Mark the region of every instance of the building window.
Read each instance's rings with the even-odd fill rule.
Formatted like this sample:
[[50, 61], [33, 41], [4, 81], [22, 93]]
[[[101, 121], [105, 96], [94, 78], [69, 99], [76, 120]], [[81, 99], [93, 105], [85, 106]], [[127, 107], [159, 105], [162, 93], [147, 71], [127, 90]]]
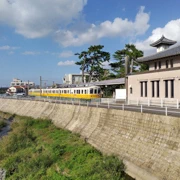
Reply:
[[157, 81], [157, 97], [159, 97], [159, 81]]
[[152, 97], [154, 97], [154, 81], [152, 81]]
[[171, 80], [171, 98], [174, 98], [174, 80]]
[[171, 58], [170, 63], [171, 68], [173, 68], [173, 58], [172, 60]]
[[170, 61], [166, 60], [166, 68], [168, 68], [169, 62]]
[[161, 61], [159, 61], [159, 69], [161, 69]]
[[168, 98], [168, 80], [165, 80], [165, 98]]
[[155, 71], [157, 68], [157, 62], [154, 63]]
[[145, 82], [145, 97], [147, 97], [147, 82]]
[[143, 82], [140, 82], [141, 86], [141, 97], [143, 97]]
[[130, 89], [130, 94], [134, 93], [133, 92], [132, 86]]

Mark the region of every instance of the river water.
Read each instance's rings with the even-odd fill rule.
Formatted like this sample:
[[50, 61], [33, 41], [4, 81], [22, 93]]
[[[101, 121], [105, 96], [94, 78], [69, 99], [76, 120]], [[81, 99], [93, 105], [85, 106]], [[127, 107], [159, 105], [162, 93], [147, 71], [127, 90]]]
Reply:
[[10, 118], [4, 121], [8, 124], [3, 128], [2, 129], [0, 132], [0, 140], [1, 140], [3, 136], [7, 135], [11, 128], [10, 126], [12, 122], [12, 119]]

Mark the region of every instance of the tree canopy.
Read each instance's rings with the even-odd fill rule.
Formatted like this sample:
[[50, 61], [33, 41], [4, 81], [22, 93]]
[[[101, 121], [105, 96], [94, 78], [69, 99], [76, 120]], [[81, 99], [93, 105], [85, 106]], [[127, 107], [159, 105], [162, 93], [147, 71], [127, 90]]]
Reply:
[[86, 71], [89, 75], [89, 79], [88, 81], [90, 82], [94, 80], [101, 80], [103, 77], [106, 71], [103, 67], [103, 63], [105, 62], [109, 62], [110, 58], [110, 53], [102, 50], [105, 47], [102, 45], [93, 45], [95, 46], [90, 46], [87, 51], [83, 51], [80, 53], [78, 53], [74, 54], [79, 56], [77, 57], [81, 60], [77, 62], [76, 61], [76, 65], [79, 65], [81, 70], [82, 70], [82, 80], [84, 83], [84, 74]]
[[135, 45], [131, 44], [126, 44], [124, 49], [120, 50], [117, 50], [113, 55], [114, 60], [115, 60], [118, 62], [110, 63], [111, 69], [115, 74], [116, 77], [119, 78], [125, 77], [125, 56], [129, 56], [130, 60], [129, 65], [130, 73], [138, 71], [142, 71], [147, 69], [148, 68], [147, 65], [142, 64], [138, 64], [136, 61], [136, 59], [143, 56], [143, 52], [135, 47]]

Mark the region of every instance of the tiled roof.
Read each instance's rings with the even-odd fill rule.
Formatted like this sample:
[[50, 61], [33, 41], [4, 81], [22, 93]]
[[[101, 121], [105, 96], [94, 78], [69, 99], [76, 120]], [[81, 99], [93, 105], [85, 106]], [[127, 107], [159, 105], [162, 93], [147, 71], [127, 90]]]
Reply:
[[165, 50], [149, 56], [143, 57], [137, 59], [137, 62], [145, 62], [154, 60], [163, 58], [177, 55], [180, 55], [180, 45], [178, 46], [174, 46], [176, 47], [170, 48]]
[[150, 46], [155, 47], [159, 46], [161, 44], [172, 45], [176, 43], [177, 42], [172, 40], [165, 38], [163, 35], [160, 39], [155, 42], [151, 44], [150, 45]]

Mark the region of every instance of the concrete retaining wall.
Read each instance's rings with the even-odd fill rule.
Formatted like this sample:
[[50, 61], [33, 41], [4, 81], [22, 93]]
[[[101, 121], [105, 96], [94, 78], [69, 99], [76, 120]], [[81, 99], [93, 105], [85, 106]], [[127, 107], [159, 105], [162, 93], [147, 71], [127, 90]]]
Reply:
[[19, 114], [17, 115], [30, 116], [36, 118], [48, 118], [52, 120], [56, 126], [78, 133], [87, 138], [88, 142], [104, 153], [110, 154], [112, 153], [117, 155], [122, 158], [127, 166], [127, 173], [138, 180], [154, 180], [158, 179], [167, 180], [178, 180], [180, 176], [180, 118], [162, 116], [150, 114], [143, 114], [135, 112], [125, 111], [118, 110], [76, 106], [70, 105], [54, 104], [46, 102], [26, 101], [14, 100], [0, 99], [0, 111]]

